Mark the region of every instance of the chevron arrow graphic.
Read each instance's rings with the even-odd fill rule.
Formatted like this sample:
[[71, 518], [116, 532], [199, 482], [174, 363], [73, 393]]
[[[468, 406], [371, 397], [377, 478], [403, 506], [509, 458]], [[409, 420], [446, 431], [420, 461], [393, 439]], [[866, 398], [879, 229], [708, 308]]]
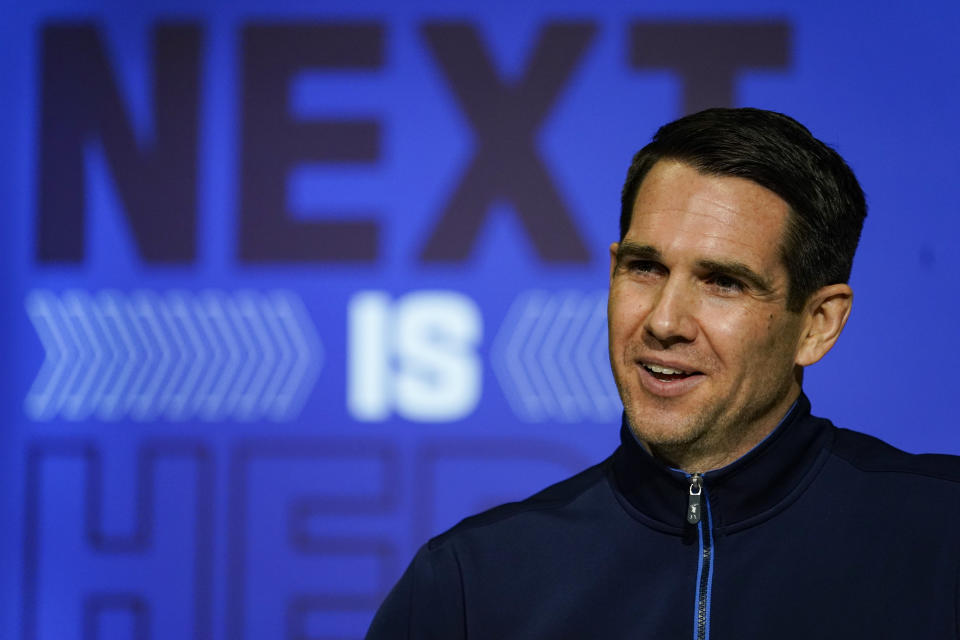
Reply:
[[243, 291], [235, 293], [211, 290], [196, 294], [184, 291], [136, 291], [131, 294], [110, 290], [93, 293], [74, 289], [60, 294], [46, 290], [30, 291], [24, 302], [26, 313], [39, 338], [45, 357], [23, 403], [29, 419], [43, 422], [58, 417], [72, 421], [88, 419], [145, 421], [198, 419], [207, 421], [266, 419], [285, 422], [296, 418], [314, 385], [322, 364], [323, 346], [300, 296], [290, 291]]
[[494, 339], [491, 349], [491, 361], [494, 372], [512, 409], [519, 419], [529, 422], [557, 421], [562, 422], [596, 421], [607, 422], [617, 419], [620, 411], [619, 401], [609, 368], [606, 344], [606, 291], [585, 292], [572, 290], [551, 293], [539, 289], [522, 292], [515, 298]]

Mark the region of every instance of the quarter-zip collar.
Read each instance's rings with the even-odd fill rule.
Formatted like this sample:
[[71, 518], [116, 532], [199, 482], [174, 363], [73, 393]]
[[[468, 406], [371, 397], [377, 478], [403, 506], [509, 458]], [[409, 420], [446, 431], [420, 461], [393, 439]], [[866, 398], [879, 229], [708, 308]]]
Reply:
[[[828, 421], [810, 416], [810, 401], [802, 393], [795, 405], [771, 434], [747, 454], [725, 467], [702, 474], [703, 482], [709, 489], [714, 526], [721, 531], [738, 528], [769, 517], [793, 500], [812, 478], [824, 458], [825, 447], [833, 436], [833, 427]], [[614, 477], [618, 491], [647, 523], [678, 534], [684, 530], [690, 480], [687, 474], [667, 466], [652, 456], [635, 440], [624, 415], [621, 430], [621, 445], [614, 454], [613, 467]]]

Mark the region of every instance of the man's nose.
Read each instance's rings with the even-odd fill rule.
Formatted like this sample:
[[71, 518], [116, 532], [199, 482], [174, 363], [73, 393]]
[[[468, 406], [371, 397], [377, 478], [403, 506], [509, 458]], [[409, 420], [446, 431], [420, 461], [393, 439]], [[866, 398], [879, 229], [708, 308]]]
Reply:
[[696, 323], [693, 316], [695, 301], [695, 296], [689, 285], [676, 277], [668, 277], [656, 293], [645, 321], [646, 332], [664, 347], [680, 342], [692, 342], [696, 336]]

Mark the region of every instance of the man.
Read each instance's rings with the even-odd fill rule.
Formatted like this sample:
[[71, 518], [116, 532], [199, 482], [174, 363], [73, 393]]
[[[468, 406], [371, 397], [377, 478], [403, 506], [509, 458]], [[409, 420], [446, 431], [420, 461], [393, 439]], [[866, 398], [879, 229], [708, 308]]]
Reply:
[[848, 280], [866, 209], [861, 187], [841, 157], [786, 115], [751, 109], [712, 109], [666, 124], [634, 158], [623, 190], [619, 242], [610, 246], [609, 347], [613, 372], [625, 408], [620, 447], [609, 459], [520, 503], [505, 505], [464, 521], [423, 546], [374, 619], [367, 638], [910, 638], [960, 638], [960, 463], [953, 456], [911, 455], [813, 416], [801, 389], [803, 370], [829, 352], [844, 326], [853, 300]]

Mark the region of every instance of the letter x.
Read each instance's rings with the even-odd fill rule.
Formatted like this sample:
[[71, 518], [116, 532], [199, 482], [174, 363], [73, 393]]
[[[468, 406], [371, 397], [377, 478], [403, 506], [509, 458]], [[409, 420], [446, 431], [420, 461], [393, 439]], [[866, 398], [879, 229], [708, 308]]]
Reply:
[[422, 33], [475, 134], [476, 150], [472, 161], [447, 204], [420, 255], [422, 261], [461, 261], [466, 260], [494, 200], [506, 200], [512, 204], [541, 259], [551, 262], [586, 262], [589, 255], [565, 205], [535, 147], [536, 134], [597, 31], [591, 23], [550, 23], [543, 29], [521, 78], [516, 81], [500, 79], [474, 27], [464, 23], [431, 23], [423, 26]]

